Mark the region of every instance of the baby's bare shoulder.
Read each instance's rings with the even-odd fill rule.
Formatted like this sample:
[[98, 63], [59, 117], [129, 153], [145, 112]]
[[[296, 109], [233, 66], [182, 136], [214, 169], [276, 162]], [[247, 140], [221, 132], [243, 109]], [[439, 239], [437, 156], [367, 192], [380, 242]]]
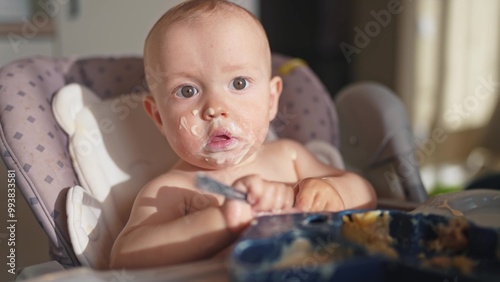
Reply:
[[137, 196], [129, 220], [133, 226], [142, 224], [142, 222], [152, 223], [157, 222], [166, 222], [174, 219], [183, 216], [189, 208], [190, 204], [199, 192], [195, 191], [192, 187], [188, 185], [189, 181], [189, 177], [180, 175], [173, 173], [166, 173], [155, 178], [144, 186]]
[[306, 151], [305, 147], [300, 143], [294, 140], [288, 139], [279, 139], [272, 142], [266, 143], [264, 147], [264, 151], [266, 156], [272, 155], [273, 156], [283, 156], [290, 157], [295, 160], [297, 154]]
[[282, 139], [277, 139], [277, 140], [266, 143], [265, 144], [266, 146], [275, 147], [286, 147], [284, 148], [293, 147], [303, 147], [303, 145], [299, 142], [293, 139], [281, 138]]
[[167, 190], [172, 197], [176, 194], [182, 194], [189, 193], [192, 189], [193, 178], [189, 175], [171, 171], [158, 176], [147, 183], [142, 189], [138, 196], [139, 197], [159, 197]]

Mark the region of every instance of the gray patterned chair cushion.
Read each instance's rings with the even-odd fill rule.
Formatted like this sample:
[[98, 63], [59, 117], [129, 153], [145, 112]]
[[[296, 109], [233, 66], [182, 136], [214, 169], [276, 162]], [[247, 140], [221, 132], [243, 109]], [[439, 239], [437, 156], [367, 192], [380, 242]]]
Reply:
[[[80, 83], [88, 87], [101, 97], [106, 98], [133, 92], [141, 92], [146, 88], [142, 58], [135, 57], [115, 58], [83, 58], [61, 59], [39, 57], [25, 59], [13, 62], [0, 69], [0, 153], [7, 167], [16, 171], [16, 184], [30, 206], [37, 219], [47, 234], [51, 245], [51, 257], [65, 266], [76, 266], [80, 265], [72, 249], [68, 233], [65, 205], [66, 201], [66, 192], [69, 187], [79, 184], [68, 153], [68, 138], [57, 125], [51, 109], [51, 101], [54, 94], [63, 86], [72, 82]], [[289, 70], [284, 77], [284, 91], [280, 101], [278, 115], [273, 124], [279, 137], [294, 139], [304, 143], [313, 139], [326, 141], [338, 147], [339, 138], [336, 111], [326, 89], [307, 66], [299, 66]], [[288, 57], [273, 54], [273, 69], [276, 74], [279, 67], [289, 61]]]
[[323, 140], [339, 148], [340, 138], [338, 128], [338, 119], [336, 110], [329, 93], [318, 78], [309, 67], [300, 65], [293, 67], [285, 73], [281, 72], [280, 68], [289, 62], [291, 58], [273, 53], [273, 74], [282, 76], [283, 80], [283, 93], [280, 97], [278, 115], [272, 123], [275, 130], [280, 138], [289, 138], [304, 143], [310, 140]]

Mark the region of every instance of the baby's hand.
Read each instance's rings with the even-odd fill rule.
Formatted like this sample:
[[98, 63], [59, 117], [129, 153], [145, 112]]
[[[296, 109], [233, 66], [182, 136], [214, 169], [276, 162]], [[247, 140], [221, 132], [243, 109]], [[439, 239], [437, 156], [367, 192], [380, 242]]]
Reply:
[[342, 198], [332, 185], [330, 181], [335, 181], [327, 178], [305, 178], [296, 184], [295, 188], [297, 191], [295, 202], [295, 207], [304, 211], [310, 212], [329, 211], [337, 211], [345, 209]]
[[241, 178], [235, 181], [232, 186], [237, 190], [247, 193], [247, 199], [248, 203], [243, 201], [226, 199], [221, 209], [228, 227], [229, 231], [235, 235], [241, 232], [255, 217], [258, 212], [298, 212], [293, 208], [294, 200], [294, 192], [292, 188], [283, 183], [265, 180], [257, 175], [250, 175]]
[[235, 181], [232, 186], [236, 189], [247, 193], [247, 199], [254, 211], [263, 212], [267, 212], [288, 210], [292, 208], [294, 203], [294, 192], [292, 188], [284, 183], [271, 181], [266, 180], [257, 175], [250, 175], [241, 178]]
[[249, 204], [243, 201], [239, 200], [232, 200], [226, 199], [221, 207], [221, 210], [228, 229], [233, 235], [239, 234], [251, 221], [255, 216], [254, 212]]

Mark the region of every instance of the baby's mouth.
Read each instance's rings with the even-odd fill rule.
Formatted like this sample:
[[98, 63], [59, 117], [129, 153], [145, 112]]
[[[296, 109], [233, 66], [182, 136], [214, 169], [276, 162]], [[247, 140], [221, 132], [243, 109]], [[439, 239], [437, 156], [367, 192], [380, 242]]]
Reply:
[[230, 133], [226, 132], [223, 132], [217, 131], [213, 133], [212, 133], [208, 139], [208, 142], [206, 143], [206, 147], [209, 151], [214, 152], [224, 151], [232, 149], [236, 145], [237, 141], [236, 138], [232, 137]]
[[211, 141], [214, 142], [221, 142], [231, 139], [231, 137], [227, 135], [223, 134], [224, 135], [218, 135], [211, 138]]

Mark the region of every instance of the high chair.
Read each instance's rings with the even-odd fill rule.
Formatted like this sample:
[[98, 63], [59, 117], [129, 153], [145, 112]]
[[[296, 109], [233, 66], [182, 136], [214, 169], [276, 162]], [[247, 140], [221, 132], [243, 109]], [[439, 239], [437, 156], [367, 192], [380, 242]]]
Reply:
[[[133, 200], [138, 191], [148, 180], [165, 171], [175, 162], [176, 157], [166, 142], [143, 112], [141, 98], [147, 90], [142, 59], [137, 57], [109, 58], [57, 58], [35, 57], [15, 61], [0, 69], [0, 153], [8, 169], [15, 170], [17, 186], [49, 238], [51, 258], [65, 268], [84, 266], [94, 269], [106, 269], [113, 241], [126, 223]], [[316, 76], [303, 61], [273, 53], [272, 63], [273, 73], [282, 76], [284, 83], [277, 116], [271, 124], [269, 138], [290, 138], [303, 143], [323, 161], [338, 167], [353, 169], [371, 181], [380, 197], [395, 200], [399, 203], [421, 203], [426, 197], [416, 164], [411, 164], [414, 173], [408, 177], [397, 172], [402, 160], [412, 154], [413, 142], [402, 106], [388, 89], [376, 84], [360, 84], [344, 89], [338, 96], [336, 108], [328, 92]], [[397, 126], [391, 126], [394, 119], [398, 119]]]

